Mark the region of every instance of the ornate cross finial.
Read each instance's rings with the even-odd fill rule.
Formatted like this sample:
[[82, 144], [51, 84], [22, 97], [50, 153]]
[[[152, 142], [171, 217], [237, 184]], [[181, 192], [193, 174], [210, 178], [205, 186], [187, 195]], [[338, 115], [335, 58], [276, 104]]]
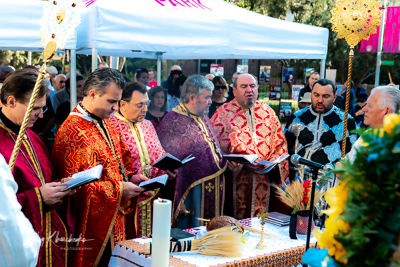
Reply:
[[260, 249], [266, 249], [267, 247], [263, 240], [263, 230], [265, 222], [265, 219], [269, 217], [270, 215], [266, 211], [264, 207], [259, 213], [257, 217], [257, 218], [261, 219], [261, 238], [258, 244], [257, 243], [257, 248]]
[[258, 215], [257, 218], [261, 219], [261, 224], [264, 225], [265, 223], [265, 219], [269, 217], [270, 216], [268, 212], [266, 212], [265, 208], [263, 208]]

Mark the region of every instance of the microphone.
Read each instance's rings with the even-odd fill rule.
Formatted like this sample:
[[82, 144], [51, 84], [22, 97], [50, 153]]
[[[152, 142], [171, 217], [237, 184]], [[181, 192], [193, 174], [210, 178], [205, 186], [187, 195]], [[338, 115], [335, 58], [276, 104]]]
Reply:
[[310, 167], [321, 169], [324, 169], [325, 167], [326, 166], [319, 163], [309, 160], [306, 159], [302, 157], [297, 154], [295, 154], [291, 156], [290, 160], [292, 164], [296, 165], [300, 164], [309, 166]]

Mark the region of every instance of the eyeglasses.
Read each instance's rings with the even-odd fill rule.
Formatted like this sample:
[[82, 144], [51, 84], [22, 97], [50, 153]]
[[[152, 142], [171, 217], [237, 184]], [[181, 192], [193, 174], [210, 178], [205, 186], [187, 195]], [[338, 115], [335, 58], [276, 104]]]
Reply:
[[149, 106], [151, 102], [150, 99], [147, 103], [143, 103], [133, 104], [129, 102], [126, 102], [134, 106], [139, 109], [142, 109], [146, 106], [147, 107], [149, 107]]
[[63, 83], [66, 83], [66, 81], [60, 81], [61, 85]]
[[214, 86], [215, 90], [226, 90], [227, 88], [227, 86], [223, 85], [221, 86]]
[[34, 114], [37, 118], [40, 114], [44, 114], [48, 109], [48, 108], [49, 107], [45, 106], [39, 109], [43, 110], [37, 113], [34, 113]]

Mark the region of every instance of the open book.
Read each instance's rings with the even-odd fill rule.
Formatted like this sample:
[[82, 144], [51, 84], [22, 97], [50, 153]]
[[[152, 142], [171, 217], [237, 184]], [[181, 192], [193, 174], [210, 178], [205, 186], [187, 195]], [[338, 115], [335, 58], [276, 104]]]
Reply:
[[145, 189], [145, 191], [148, 191], [156, 189], [166, 185], [168, 179], [168, 175], [166, 174], [159, 176], [149, 180], [141, 182], [139, 185], [139, 187], [141, 187]]
[[176, 169], [180, 168], [181, 167], [188, 162], [195, 158], [190, 155], [184, 159], [182, 161], [168, 153], [167, 154], [163, 156], [156, 161], [153, 166], [160, 169], [165, 171], [168, 170], [172, 172]]
[[285, 154], [279, 157], [273, 161], [269, 161], [265, 160], [264, 161], [260, 161], [259, 164], [263, 165], [266, 167], [259, 173], [262, 174], [266, 173], [268, 172], [278, 164], [290, 156], [289, 155], [288, 153]]
[[99, 180], [100, 177], [103, 169], [103, 166], [99, 164], [99, 165], [96, 166], [81, 172], [76, 173], [72, 175], [73, 179], [64, 183], [61, 184], [63, 185], [67, 185], [69, 186], [61, 191], [65, 191], [69, 189], [73, 189], [86, 184]]
[[227, 155], [223, 155], [223, 157], [230, 161], [232, 161], [238, 163], [253, 163], [259, 156], [255, 154], [246, 155], [238, 154], [225, 154]]

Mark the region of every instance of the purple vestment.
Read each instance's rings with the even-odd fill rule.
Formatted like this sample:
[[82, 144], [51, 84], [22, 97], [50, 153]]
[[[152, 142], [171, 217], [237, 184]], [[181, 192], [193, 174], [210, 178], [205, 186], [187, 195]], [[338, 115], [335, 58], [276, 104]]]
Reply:
[[[174, 221], [185, 215], [179, 214], [184, 203], [191, 213], [185, 217], [200, 217], [205, 219], [209, 219], [223, 214], [223, 210], [225, 194], [225, 179], [223, 174], [226, 168], [226, 163], [218, 153], [214, 143], [219, 147], [219, 143], [211, 123], [208, 116], [199, 117], [192, 114], [188, 114], [182, 104], [180, 104], [165, 116], [157, 129], [157, 133], [164, 150], [181, 160], [192, 154], [195, 158], [179, 169], [176, 182], [174, 203], [172, 216]], [[185, 202], [188, 196], [192, 193], [196, 186], [197, 193], [194, 198], [189, 198], [191, 203]], [[188, 222], [188, 227], [195, 226]]]

